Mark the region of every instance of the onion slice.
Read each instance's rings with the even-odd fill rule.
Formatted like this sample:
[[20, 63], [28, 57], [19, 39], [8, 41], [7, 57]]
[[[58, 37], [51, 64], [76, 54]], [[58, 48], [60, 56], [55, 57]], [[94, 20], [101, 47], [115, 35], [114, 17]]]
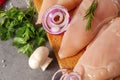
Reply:
[[68, 25], [70, 22], [70, 16], [67, 9], [63, 6], [59, 5], [55, 5], [53, 6], [48, 9], [47, 9], [42, 18], [42, 24], [46, 32], [50, 33], [51, 34], [60, 34], [66, 31], [68, 27]]
[[80, 75], [79, 74], [75, 72], [67, 73], [67, 70], [68, 69], [61, 69], [59, 70], [53, 75], [52, 80], [55, 80], [55, 76], [60, 72], [66, 72], [66, 73], [63, 74], [60, 78], [60, 80], [82, 80]]

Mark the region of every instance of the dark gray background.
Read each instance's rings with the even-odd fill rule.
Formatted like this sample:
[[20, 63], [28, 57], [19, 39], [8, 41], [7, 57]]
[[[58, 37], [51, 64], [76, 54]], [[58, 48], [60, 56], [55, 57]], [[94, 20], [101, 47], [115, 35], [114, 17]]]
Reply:
[[[28, 57], [27, 57], [23, 54], [18, 54], [17, 52], [17, 48], [12, 46], [12, 39], [8, 41], [0, 41], [0, 80], [51, 80], [52, 75], [59, 69], [56, 59], [53, 52], [52, 51], [51, 47], [50, 47], [48, 43], [47, 45], [50, 49], [51, 50], [50, 55], [50, 57], [54, 58], [52, 63], [50, 65], [44, 73], [41, 69], [34, 70], [30, 69], [29, 65], [28, 64]], [[6, 8], [10, 8], [11, 6], [11, 4], [20, 8], [22, 8], [26, 7], [26, 0], [8, 0], [5, 6]]]

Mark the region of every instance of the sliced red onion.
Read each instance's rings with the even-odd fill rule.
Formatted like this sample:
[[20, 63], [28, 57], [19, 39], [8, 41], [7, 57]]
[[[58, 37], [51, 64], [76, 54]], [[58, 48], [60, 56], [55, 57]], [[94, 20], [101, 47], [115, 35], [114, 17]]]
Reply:
[[82, 80], [80, 75], [79, 74], [75, 72], [68, 73], [67, 74], [67, 69], [61, 69], [59, 70], [53, 75], [52, 80], [55, 80], [55, 76], [60, 72], [66, 72], [66, 73], [61, 76], [60, 80]]
[[51, 7], [44, 13], [44, 14], [42, 18], [42, 24], [46, 32], [50, 33], [51, 34], [60, 34], [66, 31], [68, 27], [68, 25], [70, 22], [70, 16], [67, 9], [64, 7], [60, 5], [55, 5]]
[[74, 72], [72, 72], [68, 74], [63, 74], [63, 76], [59, 79], [62, 80], [82, 80], [79, 74]]

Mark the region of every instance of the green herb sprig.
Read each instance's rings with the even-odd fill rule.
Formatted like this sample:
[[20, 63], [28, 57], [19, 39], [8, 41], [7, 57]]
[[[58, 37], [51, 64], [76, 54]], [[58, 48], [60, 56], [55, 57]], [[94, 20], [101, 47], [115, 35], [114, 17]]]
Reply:
[[36, 12], [34, 6], [30, 6], [29, 8], [22, 10], [16, 7], [14, 7], [8, 10], [9, 11], [4, 11], [0, 10], [0, 19], [1, 17], [0, 22], [1, 20], [0, 25], [0, 39], [5, 41], [10, 39], [13, 38], [13, 46], [16, 46], [18, 49], [18, 53], [22, 53], [25, 54], [29, 57], [32, 53], [36, 47], [43, 45], [44, 45], [47, 40], [47, 38], [46, 34], [42, 26], [35, 28], [34, 26], [33, 19], [34, 21], [34, 16]]
[[90, 30], [91, 28], [91, 23], [94, 17], [94, 12], [96, 9], [98, 4], [98, 0], [93, 0], [92, 4], [90, 6], [86, 11], [86, 15], [84, 16], [87, 21], [86, 28], [86, 30]]

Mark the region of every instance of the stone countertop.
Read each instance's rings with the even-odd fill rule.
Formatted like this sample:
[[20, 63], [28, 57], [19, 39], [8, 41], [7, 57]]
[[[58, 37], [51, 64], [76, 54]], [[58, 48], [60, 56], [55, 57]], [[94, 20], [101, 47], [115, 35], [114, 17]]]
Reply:
[[[49, 46], [49, 42], [47, 46], [49, 47], [51, 51], [50, 50], [50, 54], [49, 56], [53, 58], [53, 60], [51, 64], [49, 66], [45, 72], [44, 72], [40, 69], [33, 70], [29, 67], [28, 62], [28, 57], [26, 55], [22, 54], [18, 54], [17, 52], [17, 48], [13, 46], [12, 45], [12, 39], [8, 41], [0, 41], [0, 80], [51, 80], [51, 79], [53, 75], [59, 68], [57, 61], [53, 52], [52, 51], [51, 47]], [[7, 7], [5, 8], [9, 8], [11, 5], [11, 4], [13, 5], [21, 8], [26, 7], [26, 0], [8, 0], [5, 6]]]

